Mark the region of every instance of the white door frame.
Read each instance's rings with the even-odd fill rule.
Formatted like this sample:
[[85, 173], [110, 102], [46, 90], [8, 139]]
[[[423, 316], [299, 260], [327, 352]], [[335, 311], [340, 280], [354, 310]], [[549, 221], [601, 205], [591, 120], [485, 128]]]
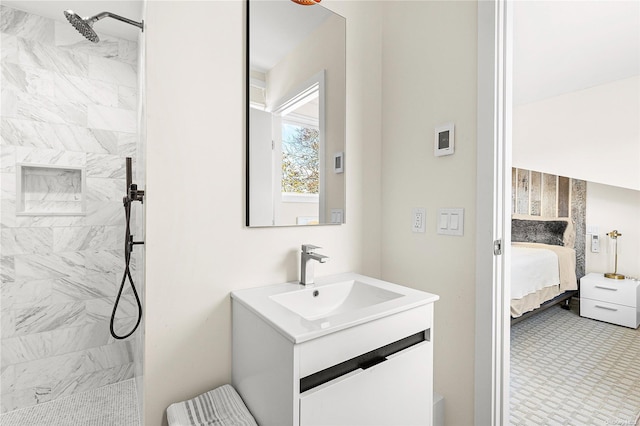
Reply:
[[[478, 93], [477, 116], [477, 196], [476, 279], [475, 392], [474, 420], [476, 425], [509, 425], [510, 322], [509, 317], [510, 247], [510, 243], [511, 171], [511, 51], [512, 31], [511, 4], [509, 0], [479, 0], [478, 5]], [[501, 242], [501, 254], [494, 254], [495, 242]]]

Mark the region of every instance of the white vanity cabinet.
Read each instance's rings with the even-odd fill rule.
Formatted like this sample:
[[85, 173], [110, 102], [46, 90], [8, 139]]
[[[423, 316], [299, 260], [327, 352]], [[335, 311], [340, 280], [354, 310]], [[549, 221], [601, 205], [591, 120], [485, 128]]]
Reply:
[[232, 294], [233, 334], [233, 355], [232, 382], [260, 426], [298, 426], [431, 425], [433, 413], [433, 302], [439, 297], [418, 291], [430, 297], [399, 310], [401, 300], [386, 305], [394, 308], [392, 313], [380, 312], [365, 321], [356, 321], [355, 326], [338, 318], [332, 318], [309, 321], [293, 316], [288, 320], [303, 322], [309, 330], [316, 326], [317, 330], [300, 336], [292, 335], [281, 329], [263, 313], [244, 298]]

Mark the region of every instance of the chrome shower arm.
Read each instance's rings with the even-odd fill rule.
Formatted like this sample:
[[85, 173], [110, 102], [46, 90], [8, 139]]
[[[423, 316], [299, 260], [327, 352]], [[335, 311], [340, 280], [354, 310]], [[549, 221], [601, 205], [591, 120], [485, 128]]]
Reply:
[[105, 11], [98, 14], [88, 18], [83, 18], [88, 21], [92, 24], [104, 18], [108, 17], [139, 27], [144, 32], [144, 21], [140, 22], [134, 21], [130, 19], [124, 17], [110, 12]]

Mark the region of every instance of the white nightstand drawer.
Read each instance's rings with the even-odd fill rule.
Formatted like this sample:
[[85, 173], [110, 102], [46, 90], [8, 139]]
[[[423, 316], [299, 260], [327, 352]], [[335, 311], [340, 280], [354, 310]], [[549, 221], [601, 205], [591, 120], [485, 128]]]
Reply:
[[594, 300], [598, 300], [625, 306], [636, 307], [637, 289], [635, 282], [633, 286], [626, 280], [619, 281], [602, 278], [596, 280], [584, 279], [589, 277], [584, 277], [581, 281], [580, 293], [581, 297]]
[[580, 301], [580, 315], [586, 317], [616, 324], [636, 329], [640, 323], [638, 312], [635, 307], [624, 306], [595, 300], [587, 299], [582, 294]]

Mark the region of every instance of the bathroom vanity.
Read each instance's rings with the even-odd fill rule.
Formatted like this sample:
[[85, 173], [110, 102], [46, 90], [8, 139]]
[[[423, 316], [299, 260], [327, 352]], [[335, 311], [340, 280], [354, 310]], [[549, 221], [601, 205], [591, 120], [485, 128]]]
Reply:
[[294, 282], [232, 292], [233, 334], [233, 355], [232, 382], [260, 426], [309, 425], [432, 425], [433, 391], [433, 305], [438, 296], [353, 273], [317, 278], [314, 285], [304, 286]]

